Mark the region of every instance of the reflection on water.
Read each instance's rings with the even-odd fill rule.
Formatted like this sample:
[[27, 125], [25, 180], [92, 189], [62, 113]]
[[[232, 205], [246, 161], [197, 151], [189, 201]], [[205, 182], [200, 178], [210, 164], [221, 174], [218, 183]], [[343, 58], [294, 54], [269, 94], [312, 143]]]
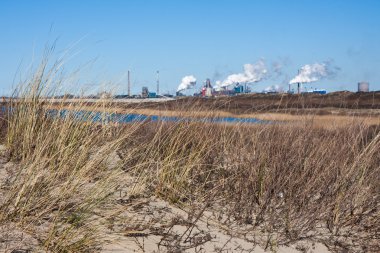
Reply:
[[194, 122], [217, 123], [254, 123], [258, 124], [263, 123], [270, 123], [270, 121], [261, 120], [254, 118], [248, 118], [226, 117], [205, 117], [201, 118], [191, 117], [166, 116], [150, 115], [137, 114], [129, 113], [125, 114], [119, 113], [106, 113], [94, 111], [78, 110], [80, 111], [63, 110], [49, 109], [46, 114], [51, 117], [58, 117], [63, 118], [70, 117], [74, 119], [85, 121], [101, 122], [110, 123], [128, 123], [150, 121], [155, 122], [159, 121], [168, 122]]
[[[266, 124], [271, 123], [271, 121], [262, 120], [254, 118], [221, 117], [205, 117], [201, 118], [195, 117], [162, 116], [154, 115], [148, 115], [129, 113], [125, 114], [119, 113], [107, 113], [95, 111], [80, 110], [76, 111], [63, 109], [64, 110], [51, 109], [46, 110], [46, 115], [49, 117], [69, 118], [82, 121], [89, 121], [103, 123], [124, 123], [143, 122], [148, 121], [155, 122], [159, 121], [166, 122], [193, 122], [216, 123], [243, 123]], [[0, 112], [1, 116], [13, 110], [8, 107], [2, 106]]]

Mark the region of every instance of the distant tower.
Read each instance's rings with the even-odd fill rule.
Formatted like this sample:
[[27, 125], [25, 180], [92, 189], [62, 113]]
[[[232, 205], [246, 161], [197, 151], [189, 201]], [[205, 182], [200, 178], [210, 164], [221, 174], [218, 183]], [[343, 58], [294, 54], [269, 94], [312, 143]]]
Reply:
[[148, 98], [149, 94], [149, 92], [148, 87], [144, 87], [146, 86], [142, 87], [142, 97], [144, 98]]
[[208, 77], [206, 80], [206, 88], [212, 88], [211, 83], [211, 81]]
[[367, 82], [359, 82], [358, 85], [358, 92], [369, 92], [369, 83]]
[[157, 95], [159, 95], [159, 73], [158, 69], [156, 73], [157, 75]]
[[205, 89], [205, 96], [207, 97], [211, 97], [212, 95], [212, 88], [211, 81], [208, 77], [206, 80]]
[[132, 96], [131, 95], [131, 91], [130, 90], [131, 86], [130, 79], [130, 70], [128, 70], [128, 97]]
[[[300, 94], [301, 92], [301, 83], [299, 83], [301, 82], [297, 83], [297, 93]], [[300, 70], [298, 70], [298, 77], [300, 74]]]

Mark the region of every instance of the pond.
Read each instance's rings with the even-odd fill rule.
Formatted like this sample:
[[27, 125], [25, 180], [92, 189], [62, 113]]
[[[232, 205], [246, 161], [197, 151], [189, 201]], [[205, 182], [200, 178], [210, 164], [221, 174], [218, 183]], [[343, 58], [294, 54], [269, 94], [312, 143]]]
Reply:
[[148, 121], [155, 122], [161, 121], [162, 122], [193, 122], [216, 123], [242, 123], [261, 124], [265, 124], [270, 123], [270, 121], [262, 120], [255, 118], [222, 117], [205, 117], [201, 118], [197, 117], [164, 116], [139, 114], [129, 113], [124, 114], [120, 113], [106, 113], [102, 112], [81, 110], [77, 111], [49, 109], [47, 111], [47, 115], [53, 117], [58, 117], [62, 118], [71, 117], [78, 120], [98, 122], [109, 123], [122, 123], [144, 122]]

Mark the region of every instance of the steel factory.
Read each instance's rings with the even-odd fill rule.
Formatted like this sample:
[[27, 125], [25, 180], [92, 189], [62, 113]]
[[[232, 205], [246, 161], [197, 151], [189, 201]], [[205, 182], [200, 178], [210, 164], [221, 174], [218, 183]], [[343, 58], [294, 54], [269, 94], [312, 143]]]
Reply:
[[[251, 87], [246, 83], [242, 84], [238, 82], [230, 87], [225, 87], [221, 88], [217, 86], [213, 86], [211, 81], [208, 77], [205, 81], [203, 86], [196, 92], [191, 95], [185, 95], [185, 93], [181, 91], [177, 91], [175, 95], [177, 97], [189, 96], [200, 97], [207, 97], [230, 96], [252, 93]], [[285, 91], [274, 86], [272, 86], [268, 89], [264, 90], [261, 92], [256, 92], [254, 93], [277, 94], [283, 93], [294, 94], [306, 94], [310, 93], [323, 95], [328, 93], [326, 89], [311, 88], [309, 89], [303, 87], [302, 83], [297, 83], [295, 87], [289, 85], [288, 90]], [[144, 86], [142, 89], [141, 98], [147, 98], [170, 97], [174, 96], [170, 94], [166, 94], [160, 95], [156, 92], [152, 92], [148, 90], [148, 87]], [[358, 92], [369, 92], [369, 82], [358, 82]], [[195, 86], [195, 83], [191, 84]]]
[[[130, 71], [128, 71], [128, 95], [117, 95], [115, 98], [144, 98], [181, 97], [185, 96], [206, 97], [231, 96], [252, 93], [251, 87], [264, 79], [269, 80], [268, 75], [268, 71], [264, 62], [261, 60], [254, 64], [245, 64], [243, 72], [235, 74], [229, 75], [225, 80], [212, 82], [210, 78], [206, 79], [201, 87], [196, 87], [197, 80], [193, 75], [189, 75], [182, 78], [175, 95], [167, 93], [160, 93], [159, 71], [156, 72], [156, 90], [151, 92], [147, 86], [142, 87], [140, 95], [131, 95], [131, 88]], [[329, 63], [316, 63], [303, 66], [298, 70], [298, 74], [292, 79], [289, 82], [286, 89], [278, 85], [273, 85], [266, 88], [260, 92], [254, 91], [255, 93], [276, 94], [282, 93], [295, 94], [304, 94], [311, 93], [323, 95], [328, 93], [326, 89], [315, 88], [311, 87], [311, 83], [325, 79], [330, 78], [329, 75], [333, 75], [334, 69]], [[369, 92], [369, 82], [363, 81], [358, 83], [357, 92]]]

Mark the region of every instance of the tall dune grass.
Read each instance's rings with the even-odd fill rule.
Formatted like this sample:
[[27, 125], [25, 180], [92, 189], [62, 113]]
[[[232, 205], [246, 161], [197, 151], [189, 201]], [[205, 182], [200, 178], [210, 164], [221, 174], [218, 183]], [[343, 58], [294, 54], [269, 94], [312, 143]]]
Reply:
[[[304, 239], [325, 243], [330, 249], [338, 252], [343, 250], [376, 252], [380, 251], [379, 237], [380, 221], [380, 128], [359, 122], [337, 127], [317, 128], [308, 117], [298, 124], [219, 124], [190, 121], [168, 122], [146, 122], [115, 126], [93, 119], [94, 115], [89, 113], [86, 120], [78, 120], [75, 113], [87, 108], [85, 99], [72, 103], [47, 100], [61, 79], [57, 77], [62, 62], [49, 66], [47, 61], [43, 61], [33, 77], [18, 88], [12, 99], [4, 104], [7, 110], [4, 138], [8, 151], [8, 159], [15, 163], [0, 198], [0, 224], [13, 224], [37, 239], [39, 249], [52, 252], [96, 252], [102, 247], [104, 232], [100, 225], [101, 221], [94, 213], [105, 212], [116, 190], [120, 189], [127, 177], [133, 176], [136, 186], [125, 190], [133, 193], [137, 188], [145, 190], [145, 195], [155, 195], [185, 209], [190, 208], [208, 216], [227, 230], [229, 234], [259, 244], [268, 249], [276, 250], [275, 245], [285, 245]], [[101, 101], [90, 108], [94, 111], [110, 112], [112, 103]], [[199, 116], [200, 107], [186, 105], [185, 117]], [[50, 107], [59, 112], [67, 109], [71, 112], [62, 117], [48, 114]], [[202, 107], [202, 116], [211, 118], [220, 115], [211, 110], [206, 113]], [[120, 163], [109, 165], [116, 153], [122, 158]]]
[[[59, 63], [55, 64], [48, 70], [48, 61], [44, 60], [32, 78], [18, 87], [12, 98], [3, 105], [7, 111], [7, 124], [5, 134], [6, 145], [9, 151], [9, 159], [15, 163], [14, 169], [9, 177], [6, 191], [0, 203], [0, 224], [9, 222], [16, 224], [18, 228], [34, 236], [40, 243], [39, 248], [51, 252], [78, 252], [93, 251], [103, 241], [97, 229], [100, 222], [93, 217], [94, 210], [101, 210], [105, 202], [120, 185], [121, 164], [116, 164], [111, 168], [107, 163], [110, 156], [114, 154], [122, 142], [137, 125], [130, 125], [127, 131], [122, 134], [110, 126], [99, 123], [94, 123], [93, 115], [87, 115], [86, 121], [76, 119], [75, 115], [82, 107], [84, 101], [79, 101], [75, 105], [69, 105], [70, 113], [63, 117], [49, 115], [49, 109], [52, 102], [46, 99], [61, 80], [55, 76]], [[64, 105], [54, 104], [58, 116]], [[100, 109], [109, 107], [106, 103], [101, 103]]]

